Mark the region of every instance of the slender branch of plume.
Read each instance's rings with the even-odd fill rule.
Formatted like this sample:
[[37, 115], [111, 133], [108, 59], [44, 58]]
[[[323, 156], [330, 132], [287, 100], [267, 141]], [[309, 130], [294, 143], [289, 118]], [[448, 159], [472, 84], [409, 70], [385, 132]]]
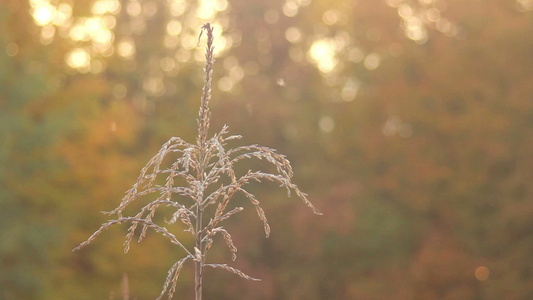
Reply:
[[[289, 161], [275, 150], [270, 148], [256, 145], [240, 146], [228, 148], [227, 144], [243, 138], [238, 135], [229, 135], [228, 127], [224, 125], [220, 131], [209, 138], [211, 86], [214, 62], [214, 42], [213, 27], [208, 23], [202, 26], [198, 40], [199, 44], [204, 31], [207, 37], [205, 75], [197, 123], [198, 127], [198, 135], [195, 143], [189, 143], [178, 137], [173, 137], [163, 144], [155, 156], [142, 168], [136, 181], [126, 193], [116, 208], [103, 214], [117, 217], [102, 224], [89, 238], [73, 249], [77, 251], [94, 241], [96, 237], [112, 226], [128, 222], [129, 226], [123, 250], [127, 252], [134, 237], [138, 236], [139, 243], [152, 230], [159, 233], [180, 249], [182, 256], [178, 257], [169, 271], [158, 300], [167, 295], [170, 300], [175, 293], [179, 274], [186, 262], [190, 261], [194, 264], [195, 276], [195, 300], [202, 300], [203, 274], [205, 267], [220, 269], [234, 274], [248, 280], [259, 281], [228, 264], [206, 263], [206, 257], [218, 234], [229, 249], [233, 261], [237, 260], [237, 249], [230, 234], [224, 226], [225, 222], [246, 208], [239, 206], [235, 206], [232, 200], [237, 196], [247, 200], [256, 211], [258, 218], [263, 224], [266, 237], [269, 237], [271, 229], [265, 212], [257, 196], [251, 193], [247, 186], [255, 182], [270, 181], [275, 183], [286, 190], [289, 196], [293, 193], [299, 198], [316, 214], [321, 214], [292, 181], [293, 171]], [[242, 160], [263, 160], [272, 165], [275, 172], [271, 173], [249, 170], [243, 173], [238, 172], [236, 167]], [[122, 216], [134, 201], [143, 203], [141, 208], [135, 213], [129, 216]], [[166, 207], [163, 217], [167, 224], [168, 228], [156, 223], [156, 216], [163, 214], [161, 207]], [[190, 235], [193, 242], [182, 242], [190, 239], [183, 239], [184, 235]], [[175, 159], [167, 163], [169, 155]]]
[[[211, 90], [213, 67], [214, 63], [213, 28], [208, 22], [202, 28], [202, 32], [205, 30], [207, 34], [207, 44], [205, 58], [206, 56], [206, 63], [204, 71], [205, 76], [204, 79], [204, 83], [203, 92], [201, 100], [201, 104], [199, 112], [198, 127], [198, 146], [204, 149], [209, 127], [210, 117], [209, 106], [209, 102], [211, 98]], [[199, 39], [199, 41], [201, 37], [201, 33]]]

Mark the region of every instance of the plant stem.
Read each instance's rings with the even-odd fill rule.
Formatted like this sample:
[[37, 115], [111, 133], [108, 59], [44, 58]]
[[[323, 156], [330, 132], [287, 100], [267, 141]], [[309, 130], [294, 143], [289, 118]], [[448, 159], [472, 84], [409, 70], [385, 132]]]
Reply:
[[204, 259], [204, 255], [202, 247], [202, 242], [203, 235], [200, 231], [202, 226], [202, 211], [199, 204], [196, 211], [197, 215], [196, 224], [196, 248], [200, 250], [201, 256], [198, 261], [195, 261], [195, 300], [202, 300], [202, 285], [203, 275]]
[[203, 92], [199, 114], [198, 125], [198, 138], [197, 142], [199, 147], [199, 170], [198, 179], [200, 183], [200, 190], [197, 197], [196, 212], [196, 226], [195, 231], [196, 247], [199, 254], [195, 262], [195, 300], [202, 300], [202, 289], [203, 271], [205, 259], [205, 253], [207, 250], [203, 247], [202, 242], [204, 233], [202, 227], [203, 209], [202, 205], [204, 198], [203, 188], [206, 186], [204, 172], [207, 164], [206, 157], [206, 143], [209, 125], [210, 114], [209, 111], [209, 102], [211, 95], [211, 85], [214, 59], [213, 36], [213, 27], [207, 22], [202, 28], [202, 33], [204, 29], [207, 34], [206, 61]]

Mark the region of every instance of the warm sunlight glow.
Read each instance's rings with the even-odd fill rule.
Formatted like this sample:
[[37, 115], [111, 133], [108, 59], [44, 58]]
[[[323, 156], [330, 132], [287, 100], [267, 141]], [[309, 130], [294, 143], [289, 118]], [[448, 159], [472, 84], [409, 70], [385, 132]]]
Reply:
[[[5, 225], [0, 228], [0, 300], [45, 298], [64, 300], [184, 299], [273, 299], [440, 300], [533, 300], [533, 183], [533, 92], [533, 0], [0, 0], [0, 219]], [[313, 218], [318, 211], [310, 202], [317, 203], [325, 215]]]
[[87, 34], [86, 33], [82, 24], [78, 24], [76, 25], [75, 25], [70, 29], [69, 34], [70, 38], [75, 41], [87, 40], [88, 38]]
[[113, 17], [102, 17], [87, 18], [82, 18], [78, 19], [75, 25], [70, 28], [69, 35], [70, 38], [75, 41], [91, 41], [95, 43], [95, 50], [100, 53], [103, 52], [109, 48], [114, 39], [114, 35], [110, 29], [115, 25]]
[[431, 25], [431, 29], [434, 26], [443, 33], [449, 36], [456, 36], [458, 31], [456, 26], [448, 21], [441, 18], [441, 12], [438, 8], [433, 6], [435, 1], [431, 0], [419, 0], [419, 5], [415, 5], [412, 3], [401, 0], [386, 0], [387, 4], [392, 7], [397, 7], [397, 14], [402, 18], [401, 26], [406, 36], [418, 44], [425, 44], [428, 40], [428, 26], [431, 23], [435, 23], [435, 25]]
[[110, 13], [111, 14], [115, 14], [119, 13], [121, 7], [119, 1], [117, 0], [98, 0], [93, 3], [91, 10], [91, 12], [95, 15], [102, 15]]
[[517, 0], [518, 10], [521, 11], [529, 11], [533, 10], [533, 0]]
[[54, 17], [56, 12], [56, 8], [46, 1], [42, 1], [40, 5], [34, 8], [32, 15], [35, 23], [40, 26], [44, 26], [52, 21]]
[[90, 56], [88, 52], [84, 49], [82, 48], [77, 48], [75, 49], [74, 49], [67, 55], [66, 60], [67, 64], [72, 68], [83, 70], [87, 71], [90, 65]]
[[86, 30], [91, 39], [97, 43], [104, 44], [109, 44], [113, 41], [114, 37], [111, 31], [107, 28], [103, 18], [96, 17], [94, 18], [89, 18], [86, 22]]
[[133, 57], [135, 53], [135, 45], [131, 39], [123, 39], [117, 46], [117, 51], [120, 56], [124, 58], [129, 59], [133, 58]]
[[330, 39], [322, 39], [314, 42], [309, 50], [308, 55], [309, 59], [313, 62], [316, 63], [320, 71], [324, 73], [329, 73], [334, 69], [338, 62], [336, 57], [335, 42]]
[[[133, 34], [142, 34], [147, 28], [147, 20], [155, 16], [159, 8], [158, 4], [154, 1], [129, 0], [122, 2], [118, 0], [90, 0], [90, 15], [81, 17], [72, 17], [73, 4], [51, 0], [29, 0], [33, 22], [40, 27], [40, 40], [42, 44], [47, 45], [51, 43], [56, 35], [67, 37], [74, 42], [78, 48], [70, 53], [65, 59], [70, 67], [81, 71], [86, 66], [90, 66], [90, 71], [103, 71], [106, 65], [93, 59], [97, 56], [109, 57], [116, 51], [121, 58], [131, 59], [135, 58], [136, 48], [131, 38], [126, 37], [114, 46], [117, 16], [124, 9], [125, 17], [129, 19], [128, 31], [126, 35]], [[219, 55], [241, 41], [240, 33], [223, 34], [228, 25], [227, 19], [217, 17], [218, 13], [228, 10], [230, 5], [228, 0], [199, 0], [192, 12], [196, 14], [196, 18], [177, 18], [185, 13], [189, 9], [191, 4], [184, 0], [166, 0], [171, 18], [163, 25], [166, 32], [163, 38], [162, 46], [168, 49], [176, 49], [175, 59], [180, 62], [186, 62], [192, 60], [203, 61], [203, 55], [196, 49], [197, 35], [191, 33], [190, 29], [199, 27], [205, 20], [216, 19], [213, 23], [215, 39], [215, 55]], [[301, 34], [297, 29], [293, 28], [287, 32], [287, 38], [294, 42], [301, 40]], [[279, 13], [272, 9], [265, 16], [270, 22], [279, 20]], [[240, 74], [244, 72], [242, 68], [232, 71], [231, 79], [235, 82], [239, 81]], [[288, 0], [296, 7], [307, 5], [309, 1], [299, 0]], [[165, 73], [176, 68], [169, 64], [160, 67]], [[157, 94], [160, 89], [149, 88], [147, 89]], [[153, 83], [146, 86], [155, 87]], [[83, 51], [79, 50], [84, 44]]]
[[410, 16], [404, 20], [404, 22], [406, 29], [406, 33], [408, 37], [418, 43], [422, 44], [426, 42], [427, 40], [427, 31], [425, 27], [420, 18], [412, 16]]
[[62, 3], [58, 5], [55, 15], [52, 22], [55, 26], [64, 26], [71, 17], [72, 13], [72, 7], [66, 3]]
[[42, 44], [47, 45], [51, 43], [55, 35], [59, 34], [63, 37], [67, 37], [76, 42], [90, 42], [92, 47], [80, 48], [74, 49], [66, 55], [65, 60], [68, 66], [83, 72], [91, 71], [97, 73], [103, 71], [105, 65], [102, 61], [94, 60], [91, 63], [91, 57], [97, 54], [105, 56], [110, 56], [113, 52], [113, 48], [114, 34], [112, 30], [116, 24], [116, 20], [113, 15], [119, 13], [121, 8], [119, 0], [97, 0], [92, 3], [91, 8], [92, 17], [79, 17], [73, 18], [72, 13], [73, 8], [71, 4], [47, 0], [30, 0], [31, 12], [34, 23], [41, 27], [40, 36], [40, 40]]
[[227, 9], [228, 5], [228, 4], [227, 0], [201, 0], [198, 7], [197, 12], [197, 16], [202, 19], [207, 20], [207, 19], [211, 19], [215, 16], [217, 12], [225, 11]]

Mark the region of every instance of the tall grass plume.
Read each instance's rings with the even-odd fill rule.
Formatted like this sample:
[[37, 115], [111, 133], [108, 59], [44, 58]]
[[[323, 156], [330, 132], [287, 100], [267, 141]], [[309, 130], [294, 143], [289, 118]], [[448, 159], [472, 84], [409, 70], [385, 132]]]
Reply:
[[[139, 243], [146, 235], [149, 229], [159, 232], [182, 250], [184, 256], [178, 259], [169, 270], [161, 292], [157, 299], [162, 299], [166, 294], [170, 300], [175, 293], [178, 277], [183, 266], [189, 261], [194, 264], [195, 276], [195, 300], [202, 300], [203, 272], [206, 267], [221, 269], [235, 274], [247, 280], [258, 280], [233, 267], [226, 264], [206, 263], [206, 257], [217, 235], [222, 237], [230, 251], [233, 262], [237, 257], [237, 249], [234, 245], [231, 234], [222, 226], [222, 222], [245, 209], [241, 206], [234, 207], [231, 201], [236, 194], [248, 200], [254, 208], [263, 225], [266, 238], [270, 236], [270, 226], [260, 201], [245, 188], [251, 182], [271, 181], [286, 189], [289, 195], [294, 192], [315, 214], [321, 214], [292, 181], [293, 171], [289, 161], [274, 149], [257, 145], [240, 146], [227, 149], [227, 142], [242, 139], [240, 135], [230, 135], [227, 126], [223, 126], [220, 131], [209, 138], [208, 134], [210, 123], [209, 102], [211, 98], [211, 86], [214, 62], [213, 27], [208, 23], [202, 26], [199, 42], [203, 32], [207, 34], [206, 58], [204, 84], [198, 118], [198, 135], [195, 143], [189, 143], [178, 137], [173, 137], [161, 146], [159, 151], [141, 170], [136, 182], [126, 193], [119, 205], [111, 211], [103, 213], [117, 217], [105, 223], [86, 240], [73, 250], [79, 250], [95, 240], [98, 235], [114, 224], [130, 223], [124, 246], [125, 253], [129, 250], [132, 241], [137, 231]], [[153, 221], [157, 210], [163, 207], [170, 208], [173, 212], [166, 222], [172, 224], [179, 222], [183, 224], [187, 233], [192, 235], [194, 245], [185, 245], [170, 229]], [[255, 159], [264, 160], [273, 166], [272, 173], [250, 170], [240, 175], [235, 169], [236, 164], [245, 159]], [[148, 195], [152, 195], [155, 199], [143, 206], [135, 215], [124, 216], [123, 212], [131, 203]], [[172, 158], [177, 157], [169, 166], [164, 161], [167, 157]]]

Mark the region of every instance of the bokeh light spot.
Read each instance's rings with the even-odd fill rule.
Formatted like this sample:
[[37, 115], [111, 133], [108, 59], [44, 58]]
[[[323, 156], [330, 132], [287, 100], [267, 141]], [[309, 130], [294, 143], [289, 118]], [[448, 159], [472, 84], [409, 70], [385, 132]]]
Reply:
[[398, 13], [400, 17], [404, 18], [404, 19], [409, 17], [413, 15], [413, 10], [410, 5], [406, 4], [402, 4], [398, 9]]
[[265, 22], [269, 24], [275, 24], [279, 19], [279, 13], [278, 11], [273, 9], [270, 9], [265, 12], [264, 17]]
[[238, 66], [238, 61], [236, 57], [234, 56], [227, 56], [223, 61], [223, 65], [226, 70], [230, 70]]
[[129, 59], [133, 57], [135, 53], [135, 45], [131, 39], [123, 39], [117, 46], [117, 50], [118, 54], [124, 58], [125, 58]]
[[170, 4], [170, 11], [173, 16], [181, 16], [185, 11], [187, 7], [187, 5], [186, 1], [182, 0], [173, 0]]
[[66, 61], [69, 66], [76, 69], [88, 71], [88, 69], [90, 65], [90, 56], [88, 52], [84, 49], [82, 48], [76, 48], [69, 52], [69, 53], [66, 58]]
[[217, 0], [216, 2], [215, 0], [214, 7], [219, 12], [227, 10], [228, 4], [227, 0]]
[[171, 35], [177, 35], [181, 32], [182, 28], [182, 26], [180, 22], [176, 20], [171, 20], [167, 25], [166, 29], [168, 34]]
[[152, 1], [148, 1], [143, 4], [142, 9], [143, 16], [146, 18], [151, 18], [157, 13], [158, 9], [156, 2]]
[[56, 32], [55, 26], [50, 23], [50, 24], [45, 25], [41, 30], [40, 42], [44, 45], [47, 45], [51, 43]]
[[126, 6], [126, 11], [128, 14], [129, 15], [133, 17], [138, 16], [141, 14], [142, 10], [141, 4], [139, 2], [135, 1], [129, 1], [127, 5]]
[[204, 19], [211, 19], [215, 16], [217, 12], [225, 11], [227, 9], [228, 5], [228, 4], [227, 0], [201, 0], [198, 7], [196, 14], [199, 18]]
[[359, 90], [360, 86], [360, 85], [359, 81], [353, 78], [350, 78], [346, 83], [342, 89], [340, 95], [342, 100], [347, 102], [352, 101], [354, 100]]
[[19, 48], [17, 44], [12, 42], [6, 46], [6, 54], [11, 57], [16, 56], [18, 54], [19, 50]]
[[285, 15], [288, 17], [293, 17], [297, 15], [298, 13], [298, 9], [299, 7], [297, 3], [293, 1], [287, 1], [283, 6], [282, 10], [283, 10], [284, 15]]
[[425, 28], [422, 23], [421, 19], [417, 17], [412, 16], [405, 19], [405, 21], [406, 33], [409, 38], [415, 41], [420, 44], [426, 43], [427, 39], [427, 32]]
[[533, 10], [533, 0], [517, 0], [517, 5], [518, 10], [523, 12], [524, 11], [528, 11]]
[[296, 140], [298, 136], [298, 132], [297, 128], [293, 125], [285, 125], [282, 132], [283, 136], [288, 140], [292, 141]]
[[426, 17], [429, 21], [434, 22], [438, 22], [440, 19], [440, 10], [439, 10], [436, 8], [431, 8], [426, 11]]
[[325, 24], [330, 26], [335, 24], [337, 23], [339, 19], [339, 15], [337, 11], [333, 10], [328, 10], [322, 14], [322, 19], [324, 23]]
[[99, 0], [94, 2], [91, 8], [91, 12], [95, 15], [103, 15], [109, 13], [113, 14], [117, 14], [120, 10], [120, 2], [117, 0]]
[[480, 281], [484, 281], [487, 280], [490, 274], [490, 273], [489, 269], [485, 266], [479, 266], [475, 271], [475, 275], [476, 279]]
[[181, 62], [186, 62], [190, 60], [191, 56], [191, 54], [189, 50], [183, 49], [178, 49], [175, 56], [178, 61]]
[[382, 128], [382, 133], [386, 136], [390, 136], [395, 135], [398, 131], [399, 127], [401, 126], [401, 122], [399, 118], [395, 117], [390, 117], [385, 123]]
[[145, 79], [143, 83], [143, 88], [146, 93], [151, 96], [160, 96], [164, 94], [165, 92], [165, 88], [162, 77], [156, 76], [150, 76]]
[[334, 40], [328, 39], [322, 39], [314, 42], [311, 46], [308, 53], [309, 58], [317, 64], [320, 71], [326, 73], [330, 72], [334, 69], [337, 64], [336, 53], [336, 49]]
[[67, 22], [71, 17], [72, 12], [72, 8], [69, 4], [65, 3], [60, 3], [62, 4], [59, 4], [52, 22], [53, 22], [54, 25], [58, 26], [62, 26], [66, 24]]
[[96, 74], [98, 74], [104, 71], [106, 66], [104, 62], [102, 60], [98, 59], [94, 59], [91, 61], [90, 68], [91, 73]]
[[170, 57], [165, 57], [160, 60], [160, 68], [165, 72], [169, 72], [173, 71], [176, 67], [176, 64], [174, 59]]
[[165, 35], [163, 43], [165, 47], [169, 48], [173, 48], [177, 47], [178, 43], [179, 43], [179, 39], [178, 37], [173, 35], [167, 35], [169, 34]]
[[301, 41], [302, 37], [301, 31], [298, 28], [294, 27], [289, 27], [285, 32], [285, 37], [287, 40], [288, 41], [292, 43], [297, 43]]
[[234, 84], [231, 78], [225, 76], [218, 80], [218, 86], [221, 91], [227, 92], [231, 90], [233, 88]]
[[353, 48], [348, 51], [348, 59], [353, 62], [356, 63], [357, 63], [361, 62], [364, 58], [365, 57], [364, 53], [360, 48], [356, 47]]
[[372, 54], [367, 55], [365, 59], [364, 60], [364, 65], [366, 69], [371, 70], [378, 68], [381, 62], [381, 58], [379, 54], [375, 53], [370, 53]]
[[42, 2], [41, 5], [35, 8], [32, 15], [35, 23], [40, 26], [44, 26], [52, 21], [54, 17], [56, 12], [56, 8], [49, 3], [47, 2]]
[[291, 59], [292, 60], [296, 62], [300, 62], [304, 61], [305, 57], [305, 54], [301, 47], [295, 46], [294, 46], [289, 49], [289, 55]]
[[235, 82], [241, 81], [244, 76], [244, 70], [239, 66], [235, 66], [237, 67], [232, 68], [229, 73], [230, 78]]
[[329, 116], [322, 116], [319, 121], [319, 128], [321, 132], [325, 133], [329, 133], [333, 131], [335, 127], [335, 122], [333, 118]]
[[392, 7], [396, 7], [400, 6], [403, 2], [405, 0], [386, 0], [387, 5], [391, 6]]
[[125, 85], [121, 84], [118, 84], [114, 86], [112, 90], [112, 95], [116, 98], [120, 99], [124, 98], [127, 94], [127, 88]]

